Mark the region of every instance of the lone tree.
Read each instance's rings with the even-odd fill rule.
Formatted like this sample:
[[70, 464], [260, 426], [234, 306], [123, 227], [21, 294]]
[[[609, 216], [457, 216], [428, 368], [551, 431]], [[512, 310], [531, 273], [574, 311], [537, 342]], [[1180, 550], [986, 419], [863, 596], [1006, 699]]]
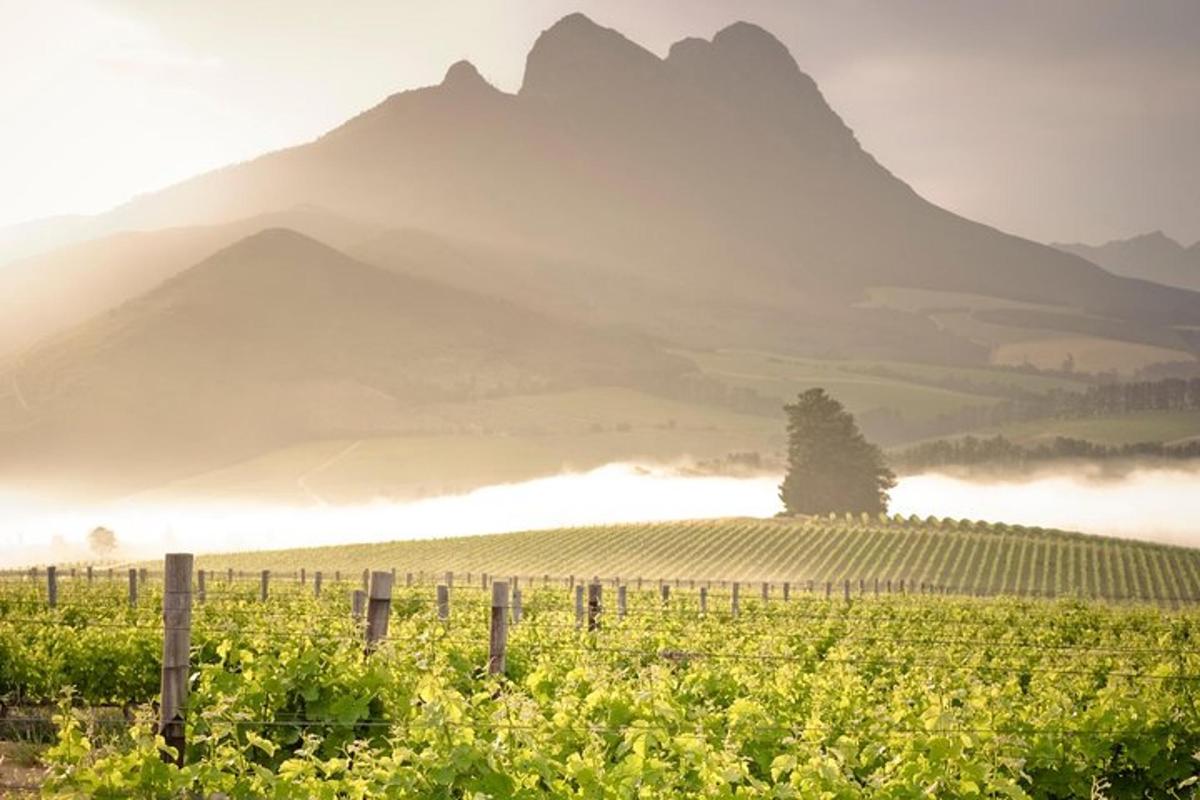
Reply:
[[796, 402], [784, 407], [788, 422], [788, 471], [778, 492], [788, 514], [826, 514], [832, 512], [886, 512], [889, 499], [889, 491], [896, 483], [895, 476], [885, 463], [881, 450], [863, 437], [852, 415], [822, 389], [814, 388], [799, 395]]
[[89, 533], [87, 538], [90, 547], [94, 553], [101, 557], [106, 557], [116, 550], [117, 544], [115, 532], [105, 527], [101, 526], [95, 528]]

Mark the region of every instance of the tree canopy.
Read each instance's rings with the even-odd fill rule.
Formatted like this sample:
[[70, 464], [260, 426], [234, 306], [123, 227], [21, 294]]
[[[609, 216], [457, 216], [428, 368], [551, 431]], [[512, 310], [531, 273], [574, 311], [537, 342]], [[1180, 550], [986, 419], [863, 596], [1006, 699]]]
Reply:
[[795, 403], [786, 405], [788, 440], [788, 470], [778, 494], [789, 514], [824, 514], [832, 512], [886, 512], [889, 499], [889, 491], [895, 484], [895, 476], [886, 465], [881, 450], [863, 437], [852, 415], [822, 389], [816, 388], [800, 394]]

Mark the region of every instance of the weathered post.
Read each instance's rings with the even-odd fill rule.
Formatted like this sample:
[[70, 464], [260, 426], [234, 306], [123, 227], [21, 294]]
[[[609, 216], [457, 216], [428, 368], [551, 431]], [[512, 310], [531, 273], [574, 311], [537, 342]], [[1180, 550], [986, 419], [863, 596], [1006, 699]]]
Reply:
[[174, 756], [164, 753], [162, 757], [182, 767], [186, 742], [183, 709], [187, 700], [190, 650], [191, 610], [191, 587], [193, 554], [166, 554], [164, 566], [163, 615], [163, 651], [161, 673], [160, 719], [158, 730], [168, 747], [175, 750]]
[[444, 579], [445, 586], [449, 589], [453, 586], [453, 581], [454, 575], [452, 571], [446, 571]]
[[439, 584], [436, 589], [436, 598], [439, 620], [446, 621], [449, 619], [450, 611], [450, 600], [449, 587], [444, 584]]
[[136, 608], [138, 601], [138, 577], [136, 569], [130, 568], [128, 571], [128, 589], [129, 603], [131, 608]]
[[232, 585], [234, 581], [234, 572], [233, 568], [227, 568], [227, 585]]
[[807, 584], [807, 593], [812, 596], [815, 592], [815, 583], [813, 579], [808, 579]]
[[488, 673], [492, 675], [505, 673], [507, 630], [507, 610], [509, 595], [509, 587], [507, 581], [495, 581], [492, 586], [492, 599], [489, 644]]
[[707, 587], [701, 587], [699, 591], [699, 606], [700, 614], [703, 615], [707, 614], [707, 607], [708, 591]]
[[790, 597], [790, 582], [785, 581], [782, 585], [782, 598], [785, 603], [789, 601]]
[[368, 652], [374, 650], [378, 642], [387, 636], [393, 581], [391, 572], [379, 571], [373, 571], [371, 575], [367, 613], [367, 621], [366, 634]]
[[849, 603], [850, 597], [850, 582], [847, 578], [843, 582], [844, 596], [844, 600]]
[[86, 579], [89, 586], [93, 584], [94, 576], [93, 566], [89, 565], [86, 569]]
[[366, 592], [359, 589], [351, 591], [351, 612], [353, 620], [357, 623], [362, 621], [366, 599]]
[[574, 587], [575, 603], [576, 628], [581, 628], [583, 623], [584, 613], [584, 586], [580, 584]]
[[299, 573], [299, 582], [301, 586], [307, 585], [307, 573], [306, 568], [301, 567]]
[[880, 582], [878, 577], [874, 578], [873, 592], [875, 597], [878, 597], [880, 593]]
[[587, 614], [588, 630], [593, 631], [597, 630], [599, 626], [599, 618], [601, 607], [602, 587], [598, 580], [594, 580], [588, 587]]
[[197, 603], [203, 605], [206, 601], [206, 571], [202, 569], [197, 571], [196, 575], [197, 581], [197, 592], [196, 597]]
[[260, 580], [260, 600], [266, 602], [269, 595], [269, 588], [270, 570], [265, 569], [261, 571]]
[[47, 591], [48, 607], [53, 608], [57, 606], [58, 591], [57, 580], [57, 568], [54, 564], [47, 567]]
[[335, 583], [340, 584], [342, 580], [341, 575], [341, 570], [335, 570]]
[[737, 619], [739, 615], [739, 603], [740, 583], [736, 581], [732, 583], [731, 590], [731, 619]]
[[522, 593], [520, 589], [514, 587], [512, 590], [512, 620], [514, 625], [520, 623], [522, 616]]
[[661, 603], [664, 607], [669, 604], [670, 596], [670, 585], [666, 583], [662, 583], [660, 586], [660, 595]]
[[627, 586], [623, 584], [617, 587], [617, 601], [618, 619], [624, 619], [627, 611]]
[[313, 586], [314, 594], [314, 598], [319, 598], [321, 594], [323, 579], [322, 571], [319, 570], [314, 573], [314, 581]]
[[148, 568], [141, 568], [139, 572], [139, 582], [144, 585], [147, 581], [149, 575]]
[[487, 590], [489, 583], [489, 574], [485, 572], [481, 574], [481, 588]]
[[827, 600], [831, 598], [832, 592], [832, 581], [825, 581], [825, 596]]

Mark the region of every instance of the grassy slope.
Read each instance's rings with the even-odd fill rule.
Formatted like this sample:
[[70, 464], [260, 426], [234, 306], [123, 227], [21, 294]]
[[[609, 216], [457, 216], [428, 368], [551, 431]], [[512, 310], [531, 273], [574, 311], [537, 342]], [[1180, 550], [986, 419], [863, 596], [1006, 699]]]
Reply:
[[1017, 442], [1030, 443], [1058, 436], [1077, 438], [1104, 444], [1117, 445], [1144, 442], [1175, 442], [1200, 435], [1200, 411], [1147, 411], [1132, 414], [1068, 419], [1049, 419], [1020, 423], [980, 432], [976, 435], [1002, 434]]
[[185, 494], [250, 497], [256, 500], [351, 502], [380, 497], [413, 498], [466, 490], [485, 485], [531, 479], [568, 469], [585, 470], [615, 461], [718, 457], [737, 450], [773, 451], [782, 448], [783, 427], [779, 420], [675, 401], [628, 389], [602, 388], [426, 406], [411, 414], [412, 436], [327, 440], [289, 447], [141, 495], [146, 500]]
[[197, 567], [209, 569], [350, 571], [391, 568], [428, 577], [452, 570], [465, 580], [465, 573], [537, 577], [570, 575], [792, 582], [799, 590], [806, 581], [885, 580], [935, 583], [966, 592], [1200, 599], [1200, 550], [1033, 529], [993, 527], [945, 522], [851, 524], [847, 522], [743, 519], [578, 528], [446, 539], [202, 556]]

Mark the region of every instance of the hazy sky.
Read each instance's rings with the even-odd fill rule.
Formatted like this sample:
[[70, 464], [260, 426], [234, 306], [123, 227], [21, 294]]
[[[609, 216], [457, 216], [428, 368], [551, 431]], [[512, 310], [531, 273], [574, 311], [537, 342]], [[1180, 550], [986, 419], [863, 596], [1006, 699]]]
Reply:
[[1101, 241], [1159, 228], [1187, 243], [1200, 239], [1200, 5], [1197, 0], [953, 0], [843, 0], [815, 3], [792, 0], [463, 0], [326, 2], [322, 0], [0, 0], [0, 225], [57, 213], [94, 212], [198, 172], [313, 137], [398, 90], [439, 82], [449, 63], [468, 57], [491, 82], [510, 92], [520, 85], [525, 55], [540, 30], [575, 9], [664, 55], [671, 42], [690, 34], [708, 37], [737, 18], [757, 22], [780, 37], [873, 154], [927, 198], [970, 217], [1035, 239]]

